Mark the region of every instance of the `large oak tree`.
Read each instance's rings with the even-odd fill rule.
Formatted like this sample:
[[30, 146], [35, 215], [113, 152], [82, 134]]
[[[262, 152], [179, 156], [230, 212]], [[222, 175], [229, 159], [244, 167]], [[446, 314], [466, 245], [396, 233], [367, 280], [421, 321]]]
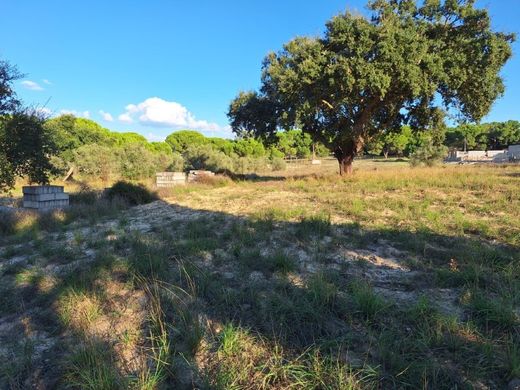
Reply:
[[262, 86], [259, 92], [242, 92], [231, 102], [228, 114], [233, 129], [237, 134], [269, 137], [279, 128], [298, 127], [329, 147], [339, 162], [340, 173], [351, 173], [353, 159], [372, 138], [384, 132], [400, 129], [405, 123], [415, 129], [430, 130], [443, 123], [446, 111], [457, 115], [460, 121], [476, 122], [489, 112], [494, 101], [503, 94], [505, 86], [499, 72], [512, 54], [513, 35], [492, 30], [487, 10], [475, 8], [473, 0], [425, 0], [419, 3], [414, 0], [376, 0], [368, 4], [373, 16], [368, 18], [348, 12], [333, 17], [326, 25], [324, 37], [298, 37], [287, 43], [280, 52], [268, 54], [263, 63]]

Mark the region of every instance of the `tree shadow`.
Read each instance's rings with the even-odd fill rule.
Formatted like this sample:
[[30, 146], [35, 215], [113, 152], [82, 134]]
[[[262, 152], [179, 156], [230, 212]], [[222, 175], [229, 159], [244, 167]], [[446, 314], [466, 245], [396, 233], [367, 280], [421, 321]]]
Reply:
[[[315, 349], [323, 356], [361, 370], [369, 366], [378, 373], [373, 385], [380, 388], [413, 388], [427, 382], [429, 388], [468, 386], [477, 381], [493, 380], [504, 385], [508, 374], [505, 364], [497, 364], [493, 360], [505, 354], [501, 339], [510, 337], [518, 341], [518, 333], [501, 325], [479, 328], [480, 339], [463, 333], [463, 328], [475, 321], [468, 309], [455, 320], [462, 325], [441, 331], [440, 337], [424, 348], [424, 333], [443, 324], [434, 303], [420, 313], [421, 298], [437, 289], [452, 289], [462, 300], [462, 291], [482, 289], [495, 297], [505, 290], [518, 288], [518, 271], [509, 280], [501, 270], [520, 264], [518, 247], [493, 243], [474, 237], [445, 236], [428, 230], [414, 232], [396, 229], [366, 229], [357, 224], [331, 225], [328, 220], [315, 215], [304, 216], [294, 221], [282, 221], [269, 214], [255, 218], [205, 210], [198, 210], [158, 201], [127, 212], [127, 226], [105, 250], [126, 261], [130, 273], [116, 276], [127, 282], [137, 274], [144, 283], [158, 282], [164, 287], [164, 320], [168, 327], [173, 348], [170, 364], [173, 369], [180, 356], [189, 362], [188, 379], [182, 382], [178, 371], [165, 379], [169, 386], [190, 388], [214, 385], [208, 377], [207, 367], [200, 367], [195, 357], [204, 332], [197, 337], [201, 315], [213, 332], [227, 324], [244, 329], [271, 346], [280, 346], [289, 359]], [[38, 277], [9, 287], [9, 298], [4, 298], [1, 327], [19, 319], [19, 330], [29, 340], [42, 332], [62, 341], [73, 333], [78, 340], [87, 340], [83, 330], [63, 325], [59, 302], [64, 290], [71, 287], [87, 294], [97, 293], [96, 281], [108, 272], [113, 276], [112, 262], [103, 259], [98, 262], [81, 264], [70, 273], [59, 276], [52, 287], [45, 289]], [[43, 384], [43, 389], [64, 385], [62, 361], [75, 354], [68, 339], [43, 350], [37, 361], [25, 366], [19, 375], [22, 384]], [[112, 342], [93, 336], [90, 341], [111, 356], [117, 355]], [[189, 292], [182, 307], [168, 295], [172, 285]], [[2, 279], [15, 282], [23, 265], [2, 270]], [[391, 296], [379, 296], [374, 287], [399, 292]], [[120, 379], [129, 375], [114, 366], [114, 375]], [[386, 256], [398, 265], [377, 262]], [[414, 297], [399, 302], [399, 294]], [[59, 215], [51, 216], [57, 225], [61, 223]], [[349, 353], [354, 353], [358, 361], [349, 360]], [[141, 218], [145, 224], [131, 225]], [[43, 231], [46, 225], [35, 221]], [[77, 219], [87, 221], [82, 214]]]

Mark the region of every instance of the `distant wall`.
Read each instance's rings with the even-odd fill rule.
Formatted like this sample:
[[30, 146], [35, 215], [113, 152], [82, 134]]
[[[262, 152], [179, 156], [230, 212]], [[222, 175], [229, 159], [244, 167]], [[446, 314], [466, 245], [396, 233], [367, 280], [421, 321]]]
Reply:
[[508, 156], [510, 160], [520, 160], [520, 145], [510, 145], [508, 149]]
[[447, 161], [490, 161], [499, 162], [508, 160], [508, 151], [504, 150], [473, 151], [469, 151], [463, 152], [464, 151], [451, 150], [448, 155]]

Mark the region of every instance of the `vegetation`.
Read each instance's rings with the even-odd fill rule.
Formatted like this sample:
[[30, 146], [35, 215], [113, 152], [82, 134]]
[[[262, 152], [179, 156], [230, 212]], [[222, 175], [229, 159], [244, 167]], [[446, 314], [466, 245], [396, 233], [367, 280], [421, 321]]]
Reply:
[[411, 0], [401, 1], [378, 0], [368, 3], [374, 15], [369, 19], [348, 12], [334, 17], [326, 25], [326, 32], [322, 38], [299, 37], [287, 43], [281, 51], [269, 54], [264, 61], [262, 72], [262, 86], [260, 92], [242, 92], [231, 102], [228, 115], [233, 129], [237, 134], [261, 136], [268, 138], [280, 127], [285, 128], [298, 127], [328, 147], [339, 161], [340, 173], [351, 173], [353, 160], [372, 139], [401, 128], [404, 123], [417, 130], [437, 131], [444, 121], [444, 110], [456, 110], [465, 121], [478, 121], [489, 112], [492, 104], [505, 90], [499, 72], [512, 54], [511, 45], [515, 36], [492, 31], [487, 11], [474, 7], [474, 1], [427, 1], [420, 3]]
[[[28, 387], [31, 383], [88, 388], [330, 388], [334, 389], [409, 388], [503, 388], [519, 374], [520, 279], [519, 266], [520, 225], [519, 170], [515, 165], [409, 169], [405, 167], [375, 170], [360, 166], [356, 175], [339, 182], [331, 175], [261, 182], [236, 182], [190, 185], [165, 192], [163, 200], [128, 208], [128, 203], [136, 193], [145, 194], [134, 203], [145, 203], [154, 199], [147, 190], [123, 182], [112, 188], [112, 201], [85, 189], [73, 196], [73, 207], [50, 214], [9, 214], [2, 217], [0, 313], [12, 325], [0, 327], [2, 363], [0, 369], [0, 387]], [[341, 194], [351, 194], [347, 202]]]
[[122, 181], [118, 181], [108, 190], [106, 194], [109, 199], [119, 199], [130, 205], [136, 206], [134, 205], [146, 204], [158, 199], [157, 195], [149, 191], [146, 187], [142, 185], [138, 185]]
[[[346, 12], [330, 20], [323, 38], [297, 38], [266, 58], [260, 92], [241, 92], [228, 111], [237, 140], [208, 137], [191, 129], [174, 132], [163, 142], [149, 142], [139, 134], [113, 132], [90, 120], [64, 115], [49, 119], [22, 107], [10, 87], [20, 74], [8, 64], [0, 61], [0, 190], [11, 189], [19, 176], [41, 184], [72, 165], [79, 180], [65, 182], [71, 207], [43, 212], [11, 207], [18, 199], [0, 197], [0, 388], [157, 389], [512, 389], [520, 380], [520, 164], [434, 165], [444, 157], [448, 147], [500, 148], [520, 138], [518, 121], [446, 128], [443, 111], [456, 109], [467, 122], [479, 121], [504, 88], [498, 72], [510, 56], [513, 36], [491, 31], [487, 12], [475, 8], [472, 0], [444, 1], [372, 0], [372, 20]], [[195, 183], [154, 191], [149, 179], [158, 170], [208, 169], [228, 175], [203, 176]], [[328, 155], [332, 150], [343, 173], [351, 172], [354, 156], [364, 153], [385, 157], [355, 161], [357, 173], [338, 180], [326, 158], [322, 164], [301, 163], [284, 161]]]
[[512, 121], [477, 124], [465, 124], [454, 128], [448, 129], [446, 136], [445, 145], [452, 148], [472, 150], [472, 149], [481, 150], [495, 150], [506, 149], [509, 145], [516, 144], [520, 144], [520, 121]]
[[16, 179], [20, 177], [26, 177], [31, 182], [42, 184], [48, 183], [50, 175], [56, 171], [50, 160], [51, 155], [56, 152], [56, 146], [50, 133], [44, 129], [44, 116], [36, 110], [22, 107], [12, 87], [12, 83], [22, 76], [17, 69], [4, 61], [0, 61], [0, 192], [10, 191], [14, 187]]

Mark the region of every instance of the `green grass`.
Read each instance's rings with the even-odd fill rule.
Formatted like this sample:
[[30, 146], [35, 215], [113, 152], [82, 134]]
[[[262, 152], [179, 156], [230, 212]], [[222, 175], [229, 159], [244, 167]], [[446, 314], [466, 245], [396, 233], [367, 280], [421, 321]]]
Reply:
[[67, 370], [65, 374], [65, 385], [72, 387], [91, 390], [113, 390], [126, 388], [126, 383], [117, 370], [114, 359], [108, 347], [100, 343], [94, 341], [90, 341], [83, 345], [79, 346], [78, 350], [69, 357], [67, 363]]
[[389, 305], [378, 295], [374, 293], [371, 287], [365, 282], [359, 281], [355, 281], [349, 284], [349, 289], [355, 313], [359, 315], [367, 321], [374, 321], [378, 316], [382, 315]]
[[[28, 379], [75, 388], [107, 388], [326, 389], [505, 388], [508, 382], [520, 375], [519, 327], [520, 283], [519, 258], [520, 204], [518, 167], [475, 167], [359, 170], [349, 178], [319, 176], [262, 182], [244, 181], [197, 185], [167, 192], [176, 207], [170, 210], [161, 202], [160, 208], [133, 209], [122, 203], [113, 204], [93, 193], [78, 194], [70, 211], [45, 215], [16, 215], [0, 222], [0, 262], [19, 256], [27, 258], [19, 264], [1, 268], [0, 311], [14, 328], [1, 327], [0, 358], [0, 387], [22, 388]], [[151, 231], [140, 232], [137, 217], [152, 226]], [[140, 364], [126, 365], [125, 356], [135, 356]], [[56, 363], [49, 371], [44, 358]]]

